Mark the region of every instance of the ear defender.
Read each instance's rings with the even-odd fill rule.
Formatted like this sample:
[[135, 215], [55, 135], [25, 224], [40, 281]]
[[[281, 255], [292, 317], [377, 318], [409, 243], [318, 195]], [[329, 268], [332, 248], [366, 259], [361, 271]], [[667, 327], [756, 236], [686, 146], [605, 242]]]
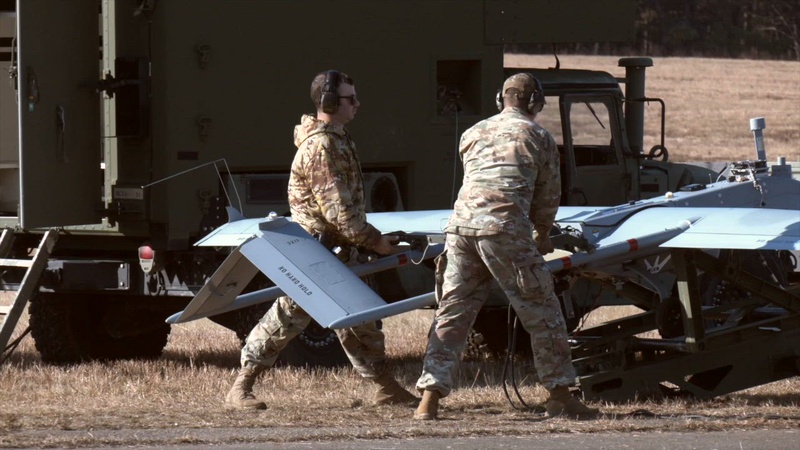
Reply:
[[320, 104], [322, 111], [328, 114], [335, 114], [338, 110], [339, 103], [338, 88], [340, 81], [340, 75], [338, 71], [334, 70], [330, 70], [326, 72], [326, 78], [322, 90], [320, 100]]
[[[543, 108], [546, 103], [543, 91], [543, 87], [537, 78], [527, 72], [526, 75], [533, 81], [534, 87], [526, 107], [529, 114], [538, 114]], [[502, 111], [504, 106], [503, 97], [503, 89], [499, 89], [496, 94], [495, 101], [498, 111]], [[518, 89], [520, 88], [517, 86], [509, 86], [509, 88], [514, 87]]]
[[531, 94], [527, 108], [528, 112], [532, 114], [538, 114], [543, 108], [546, 102], [542, 86], [538, 79], [533, 76], [529, 74], [534, 83], [534, 89]]

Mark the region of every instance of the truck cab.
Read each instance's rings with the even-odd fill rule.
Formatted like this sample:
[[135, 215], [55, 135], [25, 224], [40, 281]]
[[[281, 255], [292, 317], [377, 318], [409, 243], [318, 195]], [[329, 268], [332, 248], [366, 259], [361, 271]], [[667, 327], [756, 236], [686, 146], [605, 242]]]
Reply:
[[[708, 170], [687, 164], [674, 163], [668, 160], [668, 152], [664, 144], [664, 101], [658, 98], [650, 98], [645, 95], [645, 70], [653, 65], [652, 58], [620, 58], [618, 66], [626, 68], [626, 77], [617, 78], [604, 71], [554, 68], [533, 68], [506, 70], [507, 75], [523, 71], [531, 73], [541, 81], [548, 103], [536, 119], [556, 140], [561, 158], [562, 206], [607, 206], [654, 197], [698, 181], [711, 181], [708, 177], [717, 175]], [[644, 149], [644, 105], [651, 102], [661, 104], [661, 142], [648, 149]]]

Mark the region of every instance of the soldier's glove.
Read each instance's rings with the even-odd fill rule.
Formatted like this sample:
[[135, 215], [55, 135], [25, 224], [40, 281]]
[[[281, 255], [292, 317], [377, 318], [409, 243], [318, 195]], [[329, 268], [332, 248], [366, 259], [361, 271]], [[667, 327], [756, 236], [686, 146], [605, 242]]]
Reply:
[[544, 235], [537, 235], [534, 239], [537, 249], [541, 255], [545, 255], [550, 253], [554, 251], [554, 246], [550, 238], [549, 233]]

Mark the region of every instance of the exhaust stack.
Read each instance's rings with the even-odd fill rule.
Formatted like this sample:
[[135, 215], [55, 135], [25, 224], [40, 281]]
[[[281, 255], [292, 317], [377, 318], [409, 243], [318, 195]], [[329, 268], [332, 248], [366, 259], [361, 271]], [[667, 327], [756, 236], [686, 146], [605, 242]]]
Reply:
[[750, 130], [753, 132], [756, 150], [756, 160], [766, 160], [765, 146], [764, 145], [763, 131], [766, 127], [764, 117], [759, 117], [755, 118], [750, 118]]
[[634, 153], [644, 153], [643, 147], [644, 125], [645, 73], [647, 67], [652, 67], [653, 63], [652, 58], [644, 57], [634, 57], [630, 58], [621, 58], [618, 63], [618, 67], [625, 67], [626, 72], [625, 77], [625, 123], [627, 131], [629, 144]]

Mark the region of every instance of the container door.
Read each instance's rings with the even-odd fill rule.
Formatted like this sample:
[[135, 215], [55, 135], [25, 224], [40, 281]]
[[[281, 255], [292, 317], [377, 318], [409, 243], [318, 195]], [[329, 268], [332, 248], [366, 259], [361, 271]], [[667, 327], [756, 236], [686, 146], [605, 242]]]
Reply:
[[20, 169], [20, 221], [23, 228], [30, 228], [100, 223], [102, 186], [100, 132], [100, 99], [93, 89], [99, 79], [100, 58], [98, 1], [94, 0], [57, 1], [49, 0], [18, 0], [17, 5], [18, 85]]

